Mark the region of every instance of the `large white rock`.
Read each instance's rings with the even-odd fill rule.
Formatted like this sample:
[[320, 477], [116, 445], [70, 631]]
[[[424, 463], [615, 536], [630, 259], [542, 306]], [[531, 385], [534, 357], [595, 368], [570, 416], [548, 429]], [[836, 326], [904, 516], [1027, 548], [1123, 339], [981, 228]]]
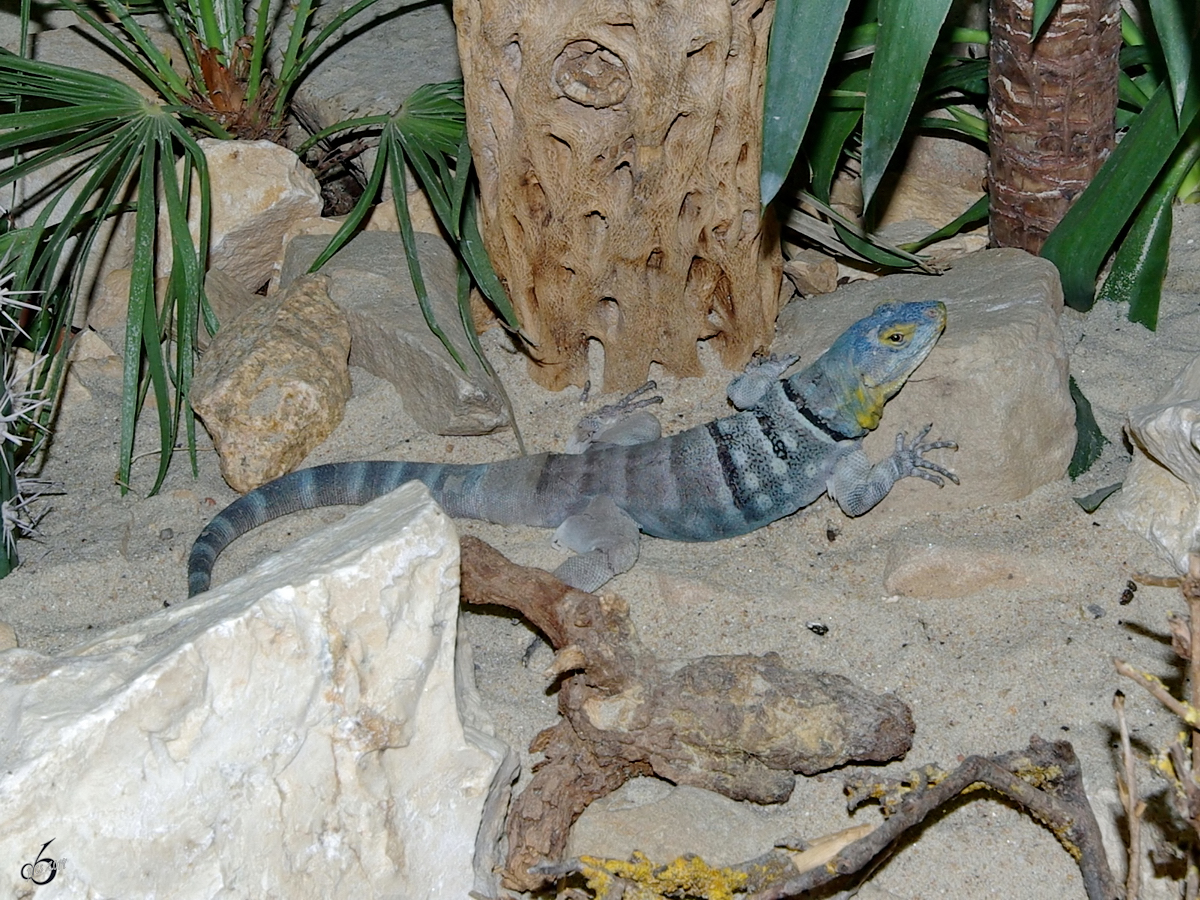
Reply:
[[1137, 407], [1128, 412], [1126, 429], [1133, 447], [1133, 456], [1122, 490], [1116, 498], [1118, 518], [1129, 528], [1145, 537], [1182, 573], [1188, 572], [1188, 554], [1200, 548], [1200, 356], [1183, 369], [1158, 403]]
[[33, 887], [20, 870], [52, 838], [43, 855], [57, 860], [61, 869], [38, 897], [204, 898], [270, 897], [465, 898], [477, 883], [472, 869], [482, 812], [503, 751], [477, 710], [469, 658], [455, 670], [458, 551], [453, 526], [420, 485], [406, 485], [214, 591], [123, 627], [57, 658], [17, 649], [0, 654], [0, 868], [0, 896], [24, 896]]

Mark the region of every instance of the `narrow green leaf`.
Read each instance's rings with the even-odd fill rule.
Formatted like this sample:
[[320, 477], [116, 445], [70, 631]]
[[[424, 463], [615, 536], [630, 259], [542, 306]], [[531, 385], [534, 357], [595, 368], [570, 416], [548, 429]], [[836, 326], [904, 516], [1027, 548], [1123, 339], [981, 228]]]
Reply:
[[1104, 446], [1108, 441], [1101, 432], [1095, 420], [1091, 405], [1078, 386], [1073, 376], [1069, 376], [1069, 391], [1076, 410], [1076, 424], [1077, 440], [1075, 449], [1068, 468], [1068, 475], [1073, 480], [1088, 470], [1100, 456]]
[[1173, 217], [1173, 203], [1184, 178], [1200, 156], [1200, 140], [1195, 140], [1181, 152], [1168, 170], [1162, 176], [1144, 203], [1131, 228], [1118, 249], [1108, 276], [1099, 292], [1099, 297], [1112, 301], [1129, 303], [1128, 319], [1143, 325], [1152, 331], [1156, 328], [1162, 284], [1166, 274]]
[[1096, 278], [1104, 258], [1179, 144], [1183, 133], [1195, 117], [1200, 84], [1193, 84], [1181, 119], [1177, 121], [1167, 85], [1163, 84], [1155, 94], [1088, 186], [1046, 240], [1040, 255], [1052, 261], [1059, 270], [1066, 304], [1084, 312], [1093, 305]]
[[463, 202], [468, 192], [468, 180], [471, 169], [471, 155], [467, 133], [464, 125], [461, 139], [455, 155], [455, 173], [451, 191], [452, 206], [450, 215], [451, 221], [455, 222], [455, 229], [452, 235], [456, 240], [461, 239], [461, 226]]
[[849, 5], [849, 0], [792, 0], [777, 4], [771, 31], [764, 98], [763, 143], [760, 179], [760, 202], [764, 207], [773, 200], [786, 179], [800, 146], [827, 70]]
[[[396, 151], [394, 140], [388, 139], [386, 128], [385, 135], [378, 146], [374, 164], [363, 192], [339, 228], [323, 251], [319, 254], [310, 267], [309, 272], [315, 273], [344, 246], [357, 231], [379, 196], [381, 186], [389, 166], [389, 156]], [[399, 189], [393, 184], [393, 192]]]
[[880, 5], [880, 34], [868, 84], [863, 126], [862, 181], [864, 208], [869, 206], [904, 132], [932, 51], [948, 12], [952, 0], [885, 0]]
[[1059, 4], [1059, 0], [1033, 0], [1033, 10], [1032, 37], [1036, 39], [1041, 33], [1047, 21]]
[[[154, 323], [154, 250], [157, 215], [154, 200], [155, 178], [152, 149], [148, 143], [143, 150], [139, 167], [138, 204], [134, 229], [134, 252], [131, 270], [129, 301], [127, 309], [121, 413], [121, 429], [118, 466], [118, 483], [122, 494], [127, 493], [130, 482], [133, 450], [139, 407], [141, 360], [146, 340], [145, 331], [148, 323]], [[152, 329], [151, 337], [157, 342]]]
[[264, 63], [269, 42], [268, 31], [270, 19], [269, 15], [272, 4], [260, 1], [258, 9], [252, 45], [249, 75], [247, 81], [247, 100], [253, 102], [257, 97], [261, 86]]
[[[847, 142], [862, 119], [862, 105], [855, 109], [839, 109], [827, 108], [816, 118], [814, 131], [810, 133], [806, 148], [812, 170], [811, 179], [813, 193], [824, 202], [829, 202], [832, 184]], [[866, 69], [852, 71], [839, 85], [839, 89], [849, 92], [865, 92], [868, 74]]]
[[460, 318], [466, 337], [475, 357], [493, 383], [498, 389], [517, 443], [520, 456], [526, 456], [527, 452], [522, 433], [510, 398], [501, 380], [485, 354], [478, 336], [471, 311], [470, 296], [471, 277], [467, 268], [460, 259], [457, 265], [457, 301]]
[[154, 45], [145, 29], [134, 19], [125, 5], [115, 0], [99, 0], [100, 4], [119, 22], [128, 40], [122, 38], [89, 10], [86, 4], [70, 0], [57, 0], [87, 23], [90, 28], [103, 37], [164, 97], [177, 100], [186, 94], [187, 90], [184, 80], [173, 68], [164, 53]]
[[[172, 268], [169, 299], [162, 313], [167, 327], [174, 318], [176, 339], [175, 370], [176, 376], [169, 445], [171, 449], [160, 457], [159, 471], [152, 493], [157, 491], [166, 475], [181, 420], [187, 425], [189, 457], [195, 475], [198, 470], [195, 444], [194, 421], [189, 400], [194, 366], [196, 342], [201, 309], [204, 304], [204, 276], [199, 253], [193, 243], [188, 222], [186, 198], [191, 179], [192, 165], [184, 165], [179, 173], [171, 163], [173, 155], [169, 137], [159, 141], [159, 154], [164, 163], [161, 181], [172, 246]], [[202, 154], [197, 145], [192, 152]]]
[[424, 280], [407, 203], [406, 181], [403, 169], [404, 156], [399, 140], [389, 155], [389, 166], [394, 202], [413, 287], [427, 325], [462, 370], [467, 370], [464, 361], [436, 320], [432, 308]]
[[521, 326], [504, 287], [495, 272], [484, 247], [478, 226], [477, 199], [473, 191], [464, 203], [462, 237], [458, 247], [477, 285], [508, 328], [514, 331], [521, 331]]
[[[1182, 119], [1185, 100], [1190, 81], [1200, 76], [1200, 72], [1193, 71], [1193, 43], [1195, 39], [1193, 24], [1185, 12], [1185, 0], [1147, 0], [1166, 65], [1176, 115]], [[1196, 0], [1189, 0], [1193, 9]]]

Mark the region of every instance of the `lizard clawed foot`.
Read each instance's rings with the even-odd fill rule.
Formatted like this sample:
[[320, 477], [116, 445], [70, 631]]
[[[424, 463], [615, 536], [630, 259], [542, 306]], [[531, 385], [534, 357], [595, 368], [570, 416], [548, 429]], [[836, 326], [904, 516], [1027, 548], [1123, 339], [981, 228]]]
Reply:
[[664, 402], [663, 397], [659, 395], [647, 397], [642, 396], [657, 389], [656, 381], [651, 380], [614, 403], [605, 406], [581, 420], [567, 443], [566, 453], [580, 454], [598, 443], [618, 444], [626, 446], [656, 440], [661, 436], [661, 428], [655, 416], [642, 411], [647, 407]]
[[769, 375], [770, 381], [778, 380], [784, 372], [800, 359], [800, 354], [776, 354], [772, 353], [764, 356], [752, 358], [743, 371], [747, 374], [760, 371]]
[[924, 458], [924, 453], [938, 449], [947, 449], [958, 450], [957, 442], [947, 440], [933, 441], [924, 441], [932, 427], [932, 423], [923, 428], [913, 439], [910, 445], [906, 443], [906, 432], [897, 433], [895, 452], [893, 458], [908, 470], [905, 474], [920, 477], [940, 487], [944, 486], [944, 479], [959, 485], [959, 477], [951, 470]]

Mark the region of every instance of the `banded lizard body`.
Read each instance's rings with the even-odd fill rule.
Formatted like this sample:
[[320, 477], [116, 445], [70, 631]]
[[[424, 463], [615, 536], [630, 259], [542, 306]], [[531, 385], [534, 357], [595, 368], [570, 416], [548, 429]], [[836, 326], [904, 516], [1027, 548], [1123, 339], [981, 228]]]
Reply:
[[924, 458], [926, 451], [957, 446], [949, 441], [926, 442], [928, 426], [910, 443], [898, 433], [894, 453], [873, 465], [861, 448], [862, 438], [878, 425], [885, 404], [926, 357], [944, 328], [947, 313], [942, 302], [885, 303], [844, 332], [822, 356], [793, 376], [779, 380], [796, 358], [768, 358], [731, 381], [728, 398], [740, 412], [668, 437], [642, 434], [636, 443], [620, 444], [619, 426], [579, 453], [545, 453], [474, 465], [383, 461], [328, 464], [293, 472], [245, 494], [207, 524], [193, 546], [189, 560], [189, 596], [208, 590], [214, 561], [230, 542], [261, 524], [294, 511], [328, 505], [363, 505], [411, 480], [423, 481], [449, 516], [557, 529], [556, 540], [577, 553], [554, 572], [566, 583], [590, 592], [633, 565], [638, 556], [639, 532], [676, 541], [711, 541], [741, 535], [796, 512], [827, 492], [849, 516], [857, 516], [873, 508], [901, 478], [915, 475], [941, 486], [944, 478], [958, 482], [952, 471]]

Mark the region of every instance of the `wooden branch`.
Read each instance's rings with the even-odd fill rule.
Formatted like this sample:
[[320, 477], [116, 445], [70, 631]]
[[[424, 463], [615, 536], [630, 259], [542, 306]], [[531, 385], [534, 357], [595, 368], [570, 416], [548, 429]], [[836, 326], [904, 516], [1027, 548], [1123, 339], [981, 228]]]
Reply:
[[462, 538], [462, 596], [466, 603], [496, 603], [517, 610], [547, 636], [556, 651], [555, 673], [569, 671], [559, 690], [560, 722], [537, 736], [531, 750], [544, 754], [529, 785], [513, 805], [507, 828], [509, 851], [504, 884], [520, 891], [541, 887], [548, 876], [534, 866], [561, 857], [571, 825], [587, 805], [635, 776], [649, 774], [760, 803], [781, 802], [791, 796], [795, 772], [813, 774], [850, 761], [884, 761], [902, 755], [910, 747], [913, 727], [910, 711], [896, 696], [869, 694], [838, 675], [790, 670], [778, 655], [707, 657], [685, 663], [659, 661], [639, 640], [624, 601], [614, 595], [594, 595], [568, 588], [545, 571], [517, 566], [478, 539]]

